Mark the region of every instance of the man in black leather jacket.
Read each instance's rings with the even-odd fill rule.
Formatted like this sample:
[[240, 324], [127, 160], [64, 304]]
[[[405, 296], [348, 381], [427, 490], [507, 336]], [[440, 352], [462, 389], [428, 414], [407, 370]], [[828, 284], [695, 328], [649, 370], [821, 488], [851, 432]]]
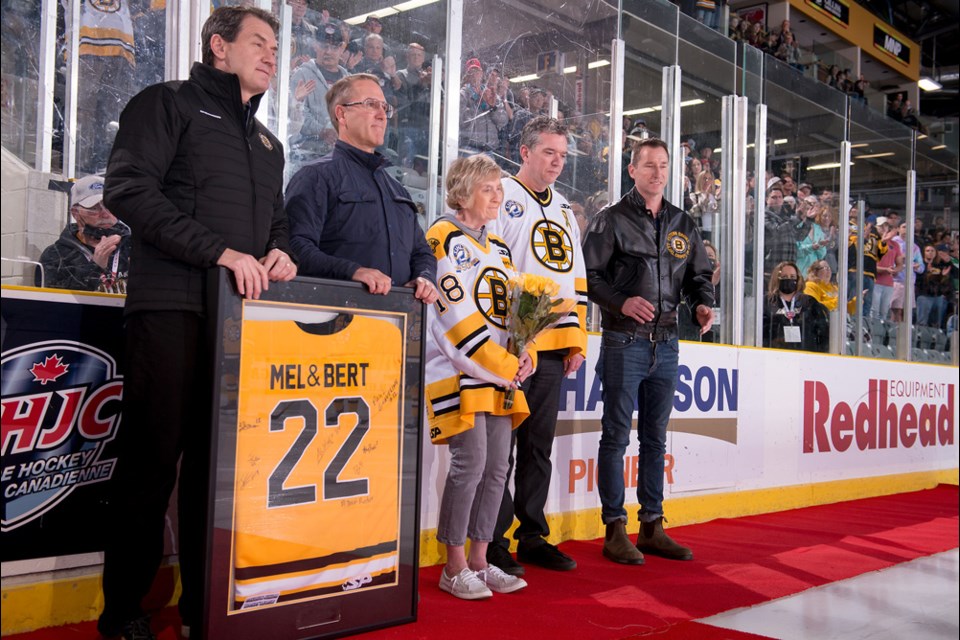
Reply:
[[[714, 289], [711, 280], [712, 271], [698, 227], [692, 218], [663, 198], [669, 170], [669, 152], [663, 140], [647, 139], [636, 142], [628, 170], [636, 186], [618, 202], [597, 213], [583, 241], [589, 298], [601, 307], [603, 332], [601, 354], [596, 368], [602, 383], [604, 408], [598, 458], [598, 483], [606, 532], [603, 555], [622, 564], [644, 564], [643, 552], [673, 559], [692, 560], [692, 552], [671, 539], [663, 530], [663, 491], [666, 432], [676, 386], [678, 366], [678, 337], [677, 308], [684, 295], [703, 333], [713, 324]], [[635, 402], [638, 406], [639, 467], [637, 490], [641, 526], [636, 546], [627, 537], [623, 459], [629, 441]]]
[[196, 631], [203, 618], [203, 586], [213, 380], [207, 370], [212, 344], [206, 338], [206, 284], [208, 272], [219, 265], [232, 271], [239, 294], [255, 300], [270, 282], [294, 279], [297, 269], [287, 252], [288, 232], [282, 197], [284, 153], [279, 142], [253, 115], [276, 70], [278, 22], [270, 13], [247, 7], [221, 7], [212, 13], [202, 28], [203, 62], [194, 64], [188, 81], [157, 84], [136, 95], [124, 110], [106, 175], [105, 202], [134, 232], [125, 314], [127, 343], [122, 425], [118, 433], [119, 459], [113, 480], [115, 520], [105, 553], [103, 583], [105, 606], [97, 627], [105, 637], [154, 638], [141, 605], [162, 559], [166, 509], [172, 489], [179, 479], [179, 553], [182, 593], [179, 603], [183, 623]]

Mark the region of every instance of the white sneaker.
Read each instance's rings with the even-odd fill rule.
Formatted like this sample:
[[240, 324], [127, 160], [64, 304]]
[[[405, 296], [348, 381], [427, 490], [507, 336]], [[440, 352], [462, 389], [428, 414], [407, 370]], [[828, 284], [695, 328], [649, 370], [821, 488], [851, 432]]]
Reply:
[[448, 577], [445, 566], [442, 570], [439, 586], [441, 590], [447, 592], [456, 597], [467, 600], [474, 600], [492, 597], [492, 592], [487, 586], [482, 579], [479, 578], [476, 572], [472, 571], [468, 568], [463, 569], [459, 574], [453, 577]]
[[511, 593], [527, 587], [528, 583], [522, 578], [508, 574], [495, 565], [488, 565], [487, 567], [477, 572], [476, 575], [491, 591], [499, 593]]

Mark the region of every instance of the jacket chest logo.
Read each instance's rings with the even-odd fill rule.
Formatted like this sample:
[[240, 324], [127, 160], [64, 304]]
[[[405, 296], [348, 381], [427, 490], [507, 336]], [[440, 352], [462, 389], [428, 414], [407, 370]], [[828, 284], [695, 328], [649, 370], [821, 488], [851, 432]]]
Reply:
[[269, 139], [262, 131], [259, 135], [260, 140], [264, 146], [267, 150], [271, 151], [273, 150], [273, 146]]
[[667, 250], [672, 256], [678, 259], [686, 259], [690, 252], [690, 245], [688, 236], [678, 231], [671, 231], [667, 237]]

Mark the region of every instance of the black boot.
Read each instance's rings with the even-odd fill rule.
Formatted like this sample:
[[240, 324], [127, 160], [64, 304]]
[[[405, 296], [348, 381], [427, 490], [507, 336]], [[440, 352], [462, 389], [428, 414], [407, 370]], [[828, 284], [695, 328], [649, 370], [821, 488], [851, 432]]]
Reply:
[[679, 544], [667, 535], [662, 527], [664, 519], [662, 516], [651, 522], [641, 522], [641, 528], [638, 534], [636, 548], [644, 553], [676, 560], [693, 560], [693, 553], [690, 549]]

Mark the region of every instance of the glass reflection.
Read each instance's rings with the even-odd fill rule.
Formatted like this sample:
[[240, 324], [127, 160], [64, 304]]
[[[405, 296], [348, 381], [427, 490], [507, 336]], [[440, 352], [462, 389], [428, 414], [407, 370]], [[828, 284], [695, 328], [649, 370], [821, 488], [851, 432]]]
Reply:
[[520, 163], [519, 139], [524, 125], [536, 115], [553, 113], [570, 127], [566, 165], [555, 187], [566, 196], [576, 211], [596, 210], [599, 199], [605, 199], [608, 155], [610, 44], [616, 33], [616, 10], [604, 2], [593, 0], [589, 2], [506, 3], [496, 0], [464, 5], [463, 59], [461, 65], [459, 152], [464, 155], [481, 152], [490, 155], [507, 173], [516, 173]]
[[118, 128], [120, 114], [129, 99], [143, 88], [162, 80], [165, 44], [165, 8], [155, 3], [85, 2], [80, 7], [78, 66], [77, 135], [76, 174], [104, 173], [112, 144]]
[[[830, 331], [840, 331], [838, 315], [820, 300], [830, 297], [837, 278], [838, 252], [847, 246], [847, 231], [837, 221], [846, 220], [847, 208], [839, 199], [841, 142], [845, 139], [845, 98], [830, 89], [798, 78], [794, 69], [768, 56], [764, 59], [765, 92], [768, 106], [766, 168], [762, 181], [757, 181], [757, 224], [763, 223], [763, 286], [757, 288], [765, 292], [763, 334], [764, 345], [827, 351]], [[816, 319], [803, 324], [779, 323], [770, 311], [783, 299], [778, 290], [778, 276], [787, 264], [800, 278], [807, 279], [810, 267], [823, 260], [830, 269], [830, 279], [826, 281], [826, 268], [815, 272], [820, 285], [807, 293], [804, 279], [797, 305], [814, 308], [810, 316]], [[818, 299], [812, 295], [822, 289], [828, 291]]]
[[427, 198], [429, 161], [430, 106], [433, 58], [444, 51], [446, 2], [435, 0], [417, 3], [394, 3], [404, 9], [399, 12], [388, 3], [338, 0], [323, 3], [323, 10], [315, 10], [304, 0], [288, 0], [291, 6], [290, 71], [286, 149], [288, 154], [286, 172], [288, 179], [303, 165], [317, 160], [331, 151], [337, 138], [325, 100], [327, 89], [340, 78], [357, 73], [368, 73], [377, 78], [386, 99], [393, 108], [384, 143], [378, 150], [391, 162], [388, 171], [405, 186], [423, 214]]

